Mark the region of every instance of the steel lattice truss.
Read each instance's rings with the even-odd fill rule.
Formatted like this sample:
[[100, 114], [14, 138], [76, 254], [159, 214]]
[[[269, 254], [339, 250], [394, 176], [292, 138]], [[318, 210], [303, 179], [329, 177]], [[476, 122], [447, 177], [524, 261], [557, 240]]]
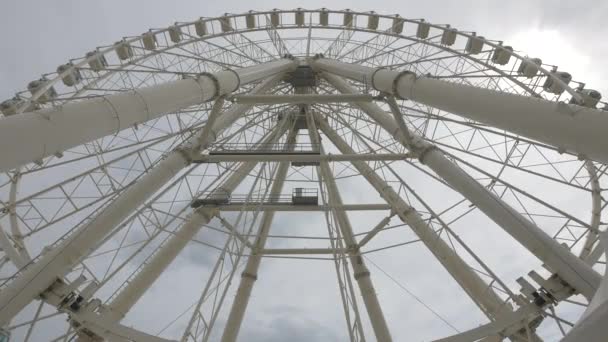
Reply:
[[[34, 112], [52, 122], [54, 113], [68, 113], [70, 106], [95, 102], [118, 117], [118, 126], [56, 151], [42, 140], [43, 156], [5, 165], [0, 178], [1, 268], [0, 321], [13, 340], [235, 341], [260, 265], [275, 260], [320, 262], [333, 268], [346, 325], [342, 337], [352, 341], [391, 340], [389, 331], [395, 319], [382, 310], [370, 279], [385, 276], [399, 284], [397, 276], [386, 273], [373, 260], [384, 255], [428, 248], [423, 256], [439, 260], [435, 267], [456, 280], [452, 286], [481, 312], [478, 328], [444, 341], [465, 341], [495, 335], [515, 341], [555, 340], [569, 332], [591, 298], [584, 282], [599, 276], [605, 264], [597, 234], [606, 228], [601, 216], [607, 203], [601, 193], [608, 179], [606, 158], [523, 132], [489, 124], [429, 103], [434, 93], [400, 93], [401, 80], [416, 74], [411, 90], [427, 81], [458, 89], [478, 89], [512, 99], [581, 108], [598, 113], [604, 104], [558, 68], [529, 57], [500, 42], [449, 27], [370, 12], [300, 10], [252, 12], [180, 23], [101, 47], [54, 72], [2, 104], [1, 125]], [[188, 281], [199, 281], [198, 291], [161, 314], [167, 325], [154, 327], [120, 324], [124, 316], [157, 293], [170, 293], [170, 282], [161, 276], [189, 256], [202, 263]], [[155, 114], [176, 94], [169, 86], [197, 84], [204, 97]], [[503, 219], [507, 214], [554, 239], [531, 247]], [[310, 230], [276, 228], [276, 223], [293, 222], [311, 216]], [[522, 256], [512, 267], [505, 265], [496, 248], [512, 249]], [[569, 278], [567, 271], [575, 258], [587, 269]], [[140, 110], [145, 119], [129, 120], [120, 109]], [[381, 75], [404, 70], [383, 88]], [[496, 199], [496, 205], [475, 198], [467, 189]], [[92, 228], [105, 230], [94, 239], [82, 240]], [[426, 308], [447, 324], [447, 333], [457, 329], [425, 304]], [[362, 228], [357, 219], [364, 216], [376, 223]], [[123, 95], [134, 101], [133, 107], [114, 99]], [[442, 337], [431, 331], [418, 335], [429, 340]], [[15, 286], [32, 275], [31, 288]], [[156, 89], [158, 102], [144, 89]], [[417, 301], [430, 294], [418, 293]], [[297, 71], [305, 69], [299, 81]]]

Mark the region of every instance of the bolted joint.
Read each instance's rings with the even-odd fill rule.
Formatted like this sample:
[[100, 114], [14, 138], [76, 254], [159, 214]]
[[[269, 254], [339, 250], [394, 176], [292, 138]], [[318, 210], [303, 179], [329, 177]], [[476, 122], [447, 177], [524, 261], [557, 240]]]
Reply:
[[368, 277], [370, 276], [370, 272], [368, 271], [362, 271], [364, 272], [359, 272], [354, 274], [354, 276], [355, 280], [359, 280], [361, 278]]
[[217, 78], [214, 74], [207, 72], [202, 72], [204, 73], [199, 73], [196, 78], [197, 81], [199, 81], [204, 77], [210, 79], [214, 86], [215, 91], [213, 97], [214, 98], [215, 98], [219, 96], [220, 84], [219, 80]]
[[360, 249], [360, 248], [359, 244], [356, 243], [347, 247], [347, 251], [354, 253], [359, 253]]
[[179, 146], [173, 150], [175, 152], [180, 154], [185, 160], [188, 165], [192, 163], [197, 157], [191, 145], [189, 144], [184, 144], [186, 145]]
[[369, 82], [374, 89], [380, 92], [388, 93], [400, 99], [404, 100], [412, 96], [405, 96], [399, 92], [399, 84], [402, 80], [405, 75], [413, 81], [415, 81], [417, 77], [416, 74], [410, 71], [405, 71], [399, 72], [395, 77], [394, 72], [395, 71], [381, 67], [372, 71], [369, 75]]
[[219, 91], [220, 92], [218, 96], [220, 96], [228, 94], [233, 92], [239, 89], [241, 84], [241, 80], [239, 74], [235, 71], [231, 69], [227, 69], [223, 71], [225, 72], [229, 72], [233, 74], [236, 79], [236, 83], [233, 89], [228, 90], [224, 91], [220, 86]]
[[[397, 97], [403, 100], [404, 100], [408, 99], [406, 97], [399, 93], [398, 89], [399, 81], [400, 83], [402, 77], [406, 76], [412, 79], [412, 83], [416, 81], [417, 77], [417, 76], [414, 72], [408, 71], [402, 71], [397, 75], [393, 81], [392, 88], [392, 93]], [[411, 98], [411, 92], [409, 97]]]
[[[196, 78], [199, 83], [202, 78], [207, 78], [213, 83], [214, 87], [214, 93], [211, 99], [215, 99], [219, 97], [233, 92], [237, 90], [240, 86], [241, 81], [239, 74], [235, 71], [231, 69], [226, 69], [222, 71], [215, 74], [209, 73], [207, 72], [199, 73]], [[235, 86], [230, 87], [232, 82]], [[230, 78], [233, 78], [234, 80], [230, 82]], [[227, 90], [226, 87], [229, 87]]]
[[[404, 209], [399, 211], [395, 213], [401, 218], [405, 217], [411, 214], [416, 212], [416, 211], [413, 207], [409, 207], [409, 206]], [[403, 219], [401, 220], [404, 222], [405, 222]]]
[[242, 278], [249, 278], [253, 280], [254, 281], [258, 280], [257, 279], [257, 275], [255, 274], [250, 273], [245, 271], [241, 275]]
[[389, 92], [387, 92], [387, 89], [382, 89], [381, 87], [377, 86], [375, 81], [378, 73], [383, 71], [387, 71], [390, 70], [384, 67], [379, 67], [369, 74], [365, 76], [369, 76], [369, 78], [372, 88], [379, 91], [382, 94], [387, 94], [385, 93], [392, 94]]
[[438, 148], [434, 145], [429, 143], [424, 142], [424, 144], [419, 144], [415, 142], [411, 145], [416, 147], [416, 153], [419, 161], [423, 164], [424, 164], [424, 158], [429, 152], [434, 150]]

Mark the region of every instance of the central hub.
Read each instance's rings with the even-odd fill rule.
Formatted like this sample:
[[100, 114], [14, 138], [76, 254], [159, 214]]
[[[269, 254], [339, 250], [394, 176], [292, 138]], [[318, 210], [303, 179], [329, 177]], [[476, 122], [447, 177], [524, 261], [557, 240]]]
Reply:
[[296, 70], [292, 72], [287, 75], [285, 81], [295, 87], [314, 87], [318, 85], [318, 80], [312, 68], [308, 65], [301, 65], [296, 68]]

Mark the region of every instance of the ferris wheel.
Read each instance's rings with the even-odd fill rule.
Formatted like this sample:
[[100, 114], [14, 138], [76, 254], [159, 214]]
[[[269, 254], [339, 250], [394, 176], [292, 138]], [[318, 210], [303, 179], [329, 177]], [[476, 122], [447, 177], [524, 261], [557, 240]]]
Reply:
[[[308, 288], [336, 299], [331, 303], [318, 303], [318, 310], [340, 313], [338, 340], [359, 341], [427, 340], [432, 341], [601, 341], [608, 284], [602, 283], [604, 266], [603, 219], [608, 162], [608, 106], [597, 92], [540, 56], [529, 56], [510, 45], [446, 25], [372, 12], [301, 8], [289, 10], [252, 11], [177, 23], [93, 49], [39, 78], [0, 105], [0, 249], [0, 307], [1, 341], [253, 341], [246, 323], [256, 312], [251, 301], [264, 302], [263, 294], [286, 303], [297, 298], [282, 295], [281, 283], [266, 282], [265, 264], [284, 262], [302, 284], [316, 275], [296, 272], [303, 265], [323, 265], [318, 278], [331, 278], [332, 288]], [[445, 304], [466, 303], [459, 315], [472, 318], [457, 328], [424, 300], [437, 295], [444, 284], [452, 293]], [[381, 295], [390, 280], [423, 305], [409, 311], [385, 310], [399, 300]], [[442, 330], [407, 322], [421, 310], [442, 321]], [[409, 291], [399, 279], [427, 281], [429, 293]], [[194, 293], [178, 293], [183, 281], [193, 283]], [[166, 275], [176, 269], [186, 270], [187, 278]], [[146, 325], [142, 310], [155, 319]], [[380, 265], [378, 254], [392, 265]]]

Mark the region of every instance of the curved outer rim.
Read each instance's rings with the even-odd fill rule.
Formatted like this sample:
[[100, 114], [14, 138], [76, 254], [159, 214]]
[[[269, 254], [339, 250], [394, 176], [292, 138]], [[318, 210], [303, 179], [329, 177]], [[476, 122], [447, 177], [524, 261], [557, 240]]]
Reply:
[[[372, 15], [391, 20], [397, 18], [405, 23], [418, 24], [422, 22], [433, 28], [444, 31], [455, 29], [448, 24], [444, 25], [433, 24], [421, 19], [407, 19], [397, 15], [386, 15], [373, 12], [363, 12], [347, 10], [329, 10], [324, 8], [316, 10], [308, 10], [299, 8], [290, 10], [254, 11], [236, 14], [228, 14], [216, 17], [202, 17], [194, 21], [179, 23], [160, 29], [151, 29], [144, 34], [154, 33], [155, 34], [168, 33], [170, 29], [175, 27], [182, 28], [187, 27], [199, 22], [216, 22], [220, 23], [228, 19], [244, 17], [251, 14], [260, 15], [277, 14], [294, 14], [298, 12], [308, 13], [351, 14], [357, 16], [368, 16]], [[81, 61], [74, 63], [77, 59], [70, 59], [74, 65], [58, 74], [39, 89], [17, 109], [17, 114], [23, 112], [31, 102], [35, 101], [45, 92], [65, 76], [69, 74], [75, 69], [83, 66], [89, 62], [115, 50], [114, 44], [101, 48], [97, 47], [97, 52], [88, 57], [84, 57]], [[520, 86], [522, 86], [521, 82], [506, 74], [501, 70], [476, 58], [469, 54], [461, 52], [439, 44], [434, 44], [424, 39], [418, 39], [389, 31], [373, 30], [354, 25], [348, 28], [363, 32], [381, 33], [414, 41], [433, 46], [463, 57], [467, 57], [498, 72]], [[250, 29], [235, 29], [225, 32], [214, 32], [203, 36], [199, 38], [182, 40], [178, 43], [172, 44], [163, 49], [145, 50], [150, 52], [136, 59], [131, 59], [122, 65], [129, 65], [172, 48], [211, 38], [239, 33], [266, 30], [269, 26], [260, 24], [260, 21], [256, 21], [257, 27]], [[568, 93], [580, 103], [584, 100], [574, 89], [540, 65], [539, 72], [545, 76], [552, 78], [554, 82], [561, 84]], [[292, 24], [287, 25], [281, 24], [275, 27], [279, 29], [301, 29], [306, 27], [326, 29], [345, 29], [345, 25], [332, 25], [324, 26], [319, 23], [311, 24], [307, 26]], [[494, 49], [504, 49], [503, 43], [483, 38], [483, 42]], [[457, 35], [468, 38], [474, 37], [481, 38], [473, 32], [455, 30]], [[123, 38], [122, 41], [130, 44], [143, 39], [143, 35]], [[523, 56], [514, 51], [509, 51], [512, 56], [522, 61], [529, 61], [530, 59]], [[534, 96], [540, 96], [529, 89], [525, 89]], [[101, 76], [105, 78], [112, 71]], [[44, 74], [51, 75], [54, 73]]]
[[[295, 14], [296, 12], [311, 13], [350, 14], [357, 16], [368, 16], [372, 15], [391, 20], [397, 18], [405, 23], [416, 24], [423, 22], [433, 28], [445, 31], [455, 29], [449, 25], [440, 25], [429, 23], [421, 19], [408, 19], [401, 17], [397, 14], [393, 16], [380, 14], [373, 12], [362, 12], [346, 10], [328, 10], [324, 8], [317, 10], [307, 10], [298, 8], [293, 10], [251, 11], [239, 14], [228, 14], [217, 17], [203, 18], [193, 21], [175, 24], [163, 29], [151, 29], [145, 33], [163, 34], [173, 28], [182, 28], [190, 26], [201, 21], [205, 23], [230, 19], [241, 17], [251, 14], [260, 15], [266, 15], [274, 13], [285, 14]], [[433, 43], [425, 39], [419, 39], [414, 36], [407, 36], [390, 31], [373, 30], [358, 26], [354, 23], [349, 29], [361, 32], [380, 33], [432, 46], [462, 57], [472, 60], [497, 72], [524, 89], [533, 96], [540, 96], [516, 79], [491, 64], [478, 59], [473, 55], [452, 49], [447, 46]], [[91, 61], [115, 50], [114, 44], [100, 48], [96, 48], [96, 53], [82, 59], [61, 73], [50, 73], [45, 75], [55, 74], [56, 76], [48, 81], [17, 109], [17, 114], [23, 112], [31, 102], [36, 101], [40, 96], [74, 70], [84, 66]], [[142, 51], [150, 52], [136, 58], [131, 58], [124, 64], [121, 59], [121, 65], [126, 66], [146, 59], [170, 49], [195, 42], [238, 33], [266, 30], [269, 25], [261, 25], [259, 20], [257, 27], [250, 29], [234, 29], [230, 31], [209, 33], [199, 38], [185, 39], [169, 45], [161, 49], [150, 50], [142, 49]], [[582, 100], [581, 96], [572, 88], [540, 65], [538, 73], [551, 78], [562, 85], [568, 93], [578, 101]], [[283, 29], [301, 29], [305, 28], [326, 29], [345, 29], [344, 25], [324, 25], [312, 24], [300, 26], [293, 24], [286, 25], [280, 24], [274, 28]], [[483, 42], [494, 49], [504, 49], [502, 42], [496, 43], [483, 37]], [[142, 40], [144, 35], [121, 39], [122, 41], [131, 44]], [[110, 76], [117, 71], [109, 71], [102, 74], [91, 82], [93, 84]], [[468, 38], [473, 37], [481, 38], [475, 34], [457, 30], [456, 35]], [[511, 50], [511, 55], [521, 61], [529, 61], [529, 59]], [[83, 89], [74, 93], [75, 97], [87, 89]], [[78, 59], [71, 59], [71, 63]]]

